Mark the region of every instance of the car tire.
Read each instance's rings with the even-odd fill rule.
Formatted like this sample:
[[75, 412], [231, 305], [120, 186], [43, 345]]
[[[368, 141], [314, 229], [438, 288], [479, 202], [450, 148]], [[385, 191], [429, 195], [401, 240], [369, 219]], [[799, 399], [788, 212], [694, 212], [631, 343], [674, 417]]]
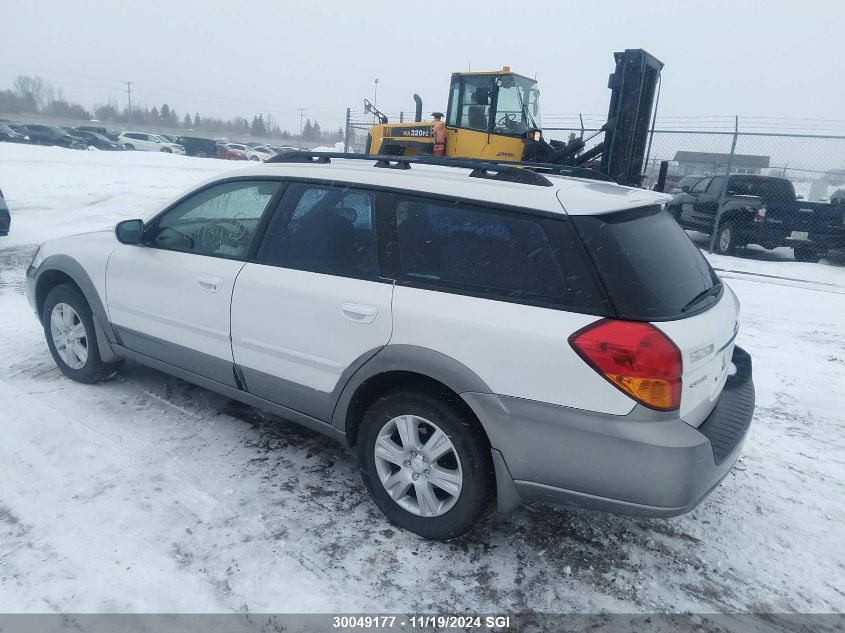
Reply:
[[358, 439], [358, 458], [363, 481], [379, 509], [397, 526], [431, 540], [449, 540], [466, 532], [484, 512], [492, 493], [492, 460], [487, 440], [477, 423], [460, 405], [455, 396], [424, 389], [400, 389], [383, 394], [368, 409], [363, 416]]
[[812, 263], [817, 263], [825, 255], [826, 250], [811, 246], [795, 246], [793, 248], [795, 260], [799, 262]]
[[735, 252], [737, 247], [734, 224], [728, 221], [721, 224], [717, 232], [715, 243], [715, 250], [718, 254], [729, 255]]
[[168, 148], [163, 148], [162, 147], [161, 152], [166, 153], [172, 153], [172, 150]]
[[102, 360], [99, 350], [92, 313], [87, 301], [77, 288], [66, 283], [55, 287], [49, 291], [45, 299], [42, 314], [42, 321], [49, 350], [55, 362], [64, 375], [75, 381], [88, 384], [100, 382], [113, 376], [121, 363], [107, 363]]
[[130, 151], [135, 150], [135, 149], [134, 145], [130, 144], [124, 144], [124, 149]]
[[251, 161], [259, 161], [259, 158], [257, 156], [253, 156], [248, 159]]
[[196, 153], [196, 157], [201, 158], [207, 158], [208, 156], [209, 155], [205, 152], [203, 151], [199, 151]]

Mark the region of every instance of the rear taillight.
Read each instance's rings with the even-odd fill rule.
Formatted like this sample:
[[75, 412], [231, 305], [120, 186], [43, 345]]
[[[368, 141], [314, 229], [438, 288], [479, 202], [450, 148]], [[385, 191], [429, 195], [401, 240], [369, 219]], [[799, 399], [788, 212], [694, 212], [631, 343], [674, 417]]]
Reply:
[[592, 368], [616, 387], [640, 403], [650, 408], [664, 411], [676, 409], [680, 406], [682, 366], [681, 353], [675, 344], [662, 332], [648, 323], [632, 322], [603, 319], [580, 330], [569, 337], [569, 344]]

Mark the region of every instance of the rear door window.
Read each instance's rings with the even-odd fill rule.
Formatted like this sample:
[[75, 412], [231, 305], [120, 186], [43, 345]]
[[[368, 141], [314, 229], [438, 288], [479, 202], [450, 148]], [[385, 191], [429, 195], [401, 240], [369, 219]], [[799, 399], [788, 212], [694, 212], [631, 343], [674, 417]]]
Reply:
[[397, 195], [395, 199], [395, 217], [398, 245], [399, 277], [408, 285], [523, 303], [567, 307], [590, 312], [601, 312], [602, 305], [594, 282], [563, 221], [553, 221], [467, 204]]
[[378, 255], [373, 218], [376, 195], [370, 191], [342, 187], [291, 183], [283, 195], [280, 212], [274, 216], [256, 259], [257, 263], [339, 276], [373, 280], [379, 277]]
[[[619, 317], [636, 320], [665, 320], [691, 316], [713, 305], [718, 297], [718, 290], [712, 287], [721, 283], [704, 256], [674, 219], [657, 205], [630, 210], [593, 216], [573, 216], [572, 219], [596, 265], [599, 274]], [[712, 289], [714, 295], [696, 302], [692, 301]]]

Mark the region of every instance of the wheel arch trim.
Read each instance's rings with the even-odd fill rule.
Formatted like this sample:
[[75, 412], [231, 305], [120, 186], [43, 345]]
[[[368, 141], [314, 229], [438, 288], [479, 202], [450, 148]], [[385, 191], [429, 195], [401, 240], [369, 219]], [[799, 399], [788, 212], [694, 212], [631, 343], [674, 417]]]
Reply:
[[90, 277], [80, 263], [70, 256], [62, 254], [55, 254], [47, 257], [35, 272], [33, 281], [34, 287], [34, 296], [38, 320], [42, 320], [43, 300], [48, 291], [40, 291], [39, 287], [45, 274], [54, 271], [62, 273], [71, 279], [81, 291], [91, 310], [95, 328], [96, 337], [102, 360], [106, 362], [113, 362], [119, 359], [113, 351], [111, 345], [118, 342], [117, 338], [109, 320], [107, 313], [99, 294]]

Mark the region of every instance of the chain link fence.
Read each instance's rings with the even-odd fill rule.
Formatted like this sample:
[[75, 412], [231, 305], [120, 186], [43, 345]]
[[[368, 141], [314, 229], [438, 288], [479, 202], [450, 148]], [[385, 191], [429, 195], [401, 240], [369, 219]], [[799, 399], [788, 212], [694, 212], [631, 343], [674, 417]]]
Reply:
[[[711, 251], [728, 254], [752, 244], [768, 249], [791, 247], [797, 260], [816, 261], [831, 250], [845, 250], [845, 135], [758, 131], [752, 123], [746, 131], [737, 117], [730, 129], [654, 129], [644, 169], [643, 188], [656, 188], [662, 165], [666, 171], [664, 191], [675, 195], [668, 207], [684, 228], [710, 236], [705, 242]], [[598, 128], [553, 127], [543, 129], [546, 138], [567, 141], [575, 136], [588, 139], [585, 152], [604, 139]]]

